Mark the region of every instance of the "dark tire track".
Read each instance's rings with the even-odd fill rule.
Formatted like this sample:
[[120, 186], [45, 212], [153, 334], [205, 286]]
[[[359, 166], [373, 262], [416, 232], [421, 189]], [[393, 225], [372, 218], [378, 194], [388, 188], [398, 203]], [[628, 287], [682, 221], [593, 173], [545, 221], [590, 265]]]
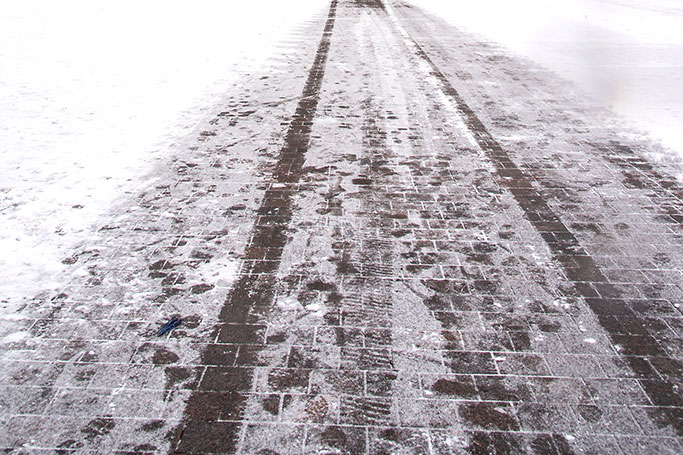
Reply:
[[263, 326], [258, 323], [272, 305], [278, 280], [274, 276], [281, 262], [283, 249], [288, 239], [287, 228], [292, 218], [292, 199], [302, 175], [302, 169], [311, 136], [311, 126], [317, 108], [336, 16], [337, 0], [332, 0], [322, 38], [319, 45], [300, 100], [286, 134], [285, 143], [280, 153], [267, 191], [257, 212], [258, 216], [245, 252], [243, 270], [224, 304], [219, 317], [220, 324], [215, 330], [212, 338], [217, 344], [209, 345], [202, 356], [202, 364], [209, 365], [197, 387], [188, 400], [184, 419], [175, 433], [172, 443], [172, 453], [232, 453], [238, 448], [240, 431], [245, 402], [243, 393], [251, 389], [254, 369], [238, 366], [226, 367], [223, 343], [251, 344], [263, 336]]
[[[567, 277], [571, 281], [578, 296], [582, 297], [589, 307], [595, 314], [602, 327], [609, 335], [613, 343], [622, 346], [624, 358], [635, 372], [648, 372], [648, 363], [645, 358], [660, 357], [668, 359], [679, 372], [683, 367], [679, 361], [669, 356], [649, 331], [646, 321], [642, 320], [642, 336], [636, 337], [623, 336], [614, 323], [613, 316], [626, 316], [639, 321], [640, 315], [623, 300], [623, 296], [617, 286], [611, 284], [594, 259], [582, 246], [577, 238], [550, 207], [540, 192], [533, 187], [531, 178], [517, 166], [450, 82], [414, 38], [410, 37], [419, 57], [430, 66], [432, 75], [439, 81], [442, 91], [453, 100], [467, 127], [482, 150], [495, 166], [499, 184], [509, 190], [530, 222], [542, 237], [552, 252], [554, 260], [561, 264]], [[653, 378], [638, 379], [653, 404], [661, 408], [662, 414], [652, 415], [663, 425], [672, 425], [679, 435], [683, 436], [683, 421], [677, 408], [669, 406], [681, 406], [683, 400], [674, 381]], [[600, 293], [596, 292], [592, 283], [599, 285]], [[607, 294], [611, 298], [602, 298]]]

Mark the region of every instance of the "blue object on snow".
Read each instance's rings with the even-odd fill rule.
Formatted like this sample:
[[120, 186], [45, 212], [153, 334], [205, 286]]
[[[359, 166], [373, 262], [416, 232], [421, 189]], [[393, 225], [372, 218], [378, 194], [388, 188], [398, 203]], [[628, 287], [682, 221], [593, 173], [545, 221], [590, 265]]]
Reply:
[[182, 320], [175, 316], [173, 316], [169, 321], [162, 326], [161, 326], [157, 332], [157, 336], [162, 336], [173, 329], [178, 326], [182, 323]]

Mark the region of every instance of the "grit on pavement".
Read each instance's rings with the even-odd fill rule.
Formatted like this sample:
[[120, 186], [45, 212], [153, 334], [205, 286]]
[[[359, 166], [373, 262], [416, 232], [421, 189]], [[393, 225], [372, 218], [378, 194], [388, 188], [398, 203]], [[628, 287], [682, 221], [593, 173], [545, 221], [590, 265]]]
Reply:
[[[158, 184], [121, 202], [85, 244], [64, 260], [70, 267], [58, 292], [42, 292], [16, 314], [0, 320], [0, 446], [6, 453], [347, 454], [554, 453], [683, 453], [683, 343], [683, 187], [673, 176], [681, 173], [674, 163], [653, 163], [644, 158], [656, 146], [624, 130], [617, 118], [556, 77], [403, 2], [392, 0], [332, 0], [328, 11], [310, 21], [281, 49], [282, 57], [267, 74], [245, 74], [206, 120], [154, 171]], [[154, 334], [172, 315], [184, 322], [161, 338]]]

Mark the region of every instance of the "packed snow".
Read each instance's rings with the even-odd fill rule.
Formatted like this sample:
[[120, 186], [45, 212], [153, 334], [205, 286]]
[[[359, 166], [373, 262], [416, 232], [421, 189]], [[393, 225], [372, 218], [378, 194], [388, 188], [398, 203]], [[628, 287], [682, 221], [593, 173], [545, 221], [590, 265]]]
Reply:
[[461, 29], [497, 43], [517, 54], [530, 59], [575, 83], [582, 90], [604, 102], [638, 128], [643, 130], [683, 157], [683, 42], [683, 1], [679, 0], [463, 0], [409, 0], [409, 2], [442, 18]]
[[329, 5], [326, 0], [297, 0], [296, 6], [277, 0], [257, 0], [246, 2], [207, 0], [187, 2], [161, 0], [101, 2], [85, 0], [25, 0], [0, 4], [0, 122], [0, 273], [0, 308], [10, 309], [14, 300], [51, 285], [51, 276], [60, 270], [68, 248], [84, 238], [93, 224], [109, 209], [116, 198], [144, 183], [140, 179], [156, 160], [163, 159], [173, 141], [191, 129], [242, 71], [260, 69], [295, 28]]

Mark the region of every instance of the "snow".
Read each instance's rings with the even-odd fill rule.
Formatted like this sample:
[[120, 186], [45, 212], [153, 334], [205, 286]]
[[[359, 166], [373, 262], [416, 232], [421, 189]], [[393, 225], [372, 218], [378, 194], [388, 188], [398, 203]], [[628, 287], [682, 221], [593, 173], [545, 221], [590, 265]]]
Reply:
[[29, 333], [25, 331], [21, 331], [19, 332], [14, 332], [7, 335], [0, 339], [0, 344], [8, 344], [15, 343], [28, 338], [31, 337]]
[[683, 70], [683, 0], [481, 0], [455, 0], [447, 2], [439, 0], [408, 0], [411, 4], [421, 7], [458, 27], [504, 46], [515, 54], [528, 58], [573, 82], [582, 90], [596, 97], [639, 128], [644, 130], [682, 157], [683, 154]]
[[201, 0], [192, 2], [119, 0], [115, 2], [27, 0], [0, 4], [0, 128], [0, 274], [0, 308], [45, 287], [52, 287], [51, 277], [62, 268], [69, 247], [84, 239], [117, 198], [150, 182], [140, 181], [155, 161], [166, 157], [175, 139], [190, 131], [241, 71], [263, 68], [278, 45], [299, 25], [327, 6], [326, 0], [297, 0], [295, 8], [291, 3], [274, 0], [240, 2]]
[[[297, 26], [329, 6], [328, 0], [298, 0], [294, 3], [272, 0], [241, 2], [202, 0], [191, 2], [122, 0], [114, 2], [26, 0], [0, 4], [0, 165], [0, 310], [11, 301], [57, 285], [51, 281], [65, 266], [61, 263], [71, 247], [86, 238], [119, 197], [151, 183], [142, 179], [157, 161], [166, 158], [175, 140], [190, 131], [242, 71], [264, 68], [277, 47]], [[410, 0], [458, 26], [498, 42], [578, 83], [683, 155], [683, 82], [683, 37], [682, 30], [683, 3], [679, 0], [516, 0], [444, 1], [438, 0]], [[217, 280], [225, 280], [235, 266], [227, 263]]]

